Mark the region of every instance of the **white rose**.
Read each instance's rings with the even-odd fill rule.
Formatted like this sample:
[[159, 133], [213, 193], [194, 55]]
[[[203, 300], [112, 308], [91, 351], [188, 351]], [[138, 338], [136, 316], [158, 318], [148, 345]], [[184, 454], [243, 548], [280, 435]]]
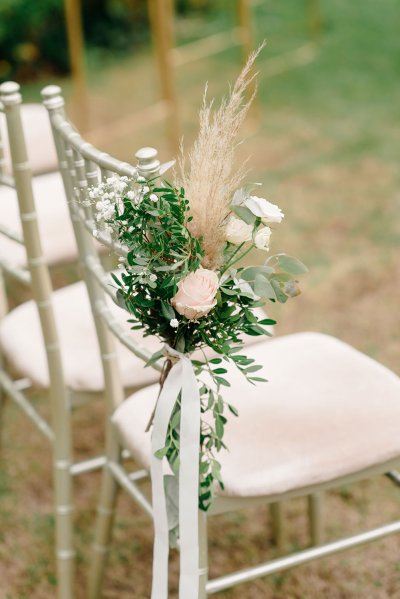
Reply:
[[254, 243], [257, 248], [263, 250], [268, 251], [269, 249], [269, 244], [272, 231], [271, 230], [268, 226], [267, 226], [260, 228], [255, 235], [254, 239]]
[[246, 223], [242, 220], [231, 215], [226, 226], [225, 237], [227, 241], [233, 244], [238, 245], [244, 242], [249, 241], [252, 239], [253, 226]]
[[284, 215], [280, 208], [276, 205], [263, 198], [260, 198], [256, 196], [250, 196], [244, 201], [243, 205], [247, 208], [256, 216], [261, 217], [263, 223], [280, 223], [284, 217]]

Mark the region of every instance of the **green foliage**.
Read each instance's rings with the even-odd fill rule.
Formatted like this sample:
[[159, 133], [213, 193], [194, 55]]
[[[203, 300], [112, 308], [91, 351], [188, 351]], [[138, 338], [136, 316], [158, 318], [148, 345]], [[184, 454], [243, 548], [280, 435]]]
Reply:
[[[89, 197], [96, 207], [98, 226], [117, 238], [127, 250], [120, 277], [113, 275], [117, 288], [117, 302], [132, 314], [130, 321], [133, 329], [141, 329], [144, 335], [155, 335], [177, 351], [188, 354], [208, 346], [220, 356], [208, 360], [204, 352], [204, 361], [192, 360], [199, 386], [202, 417], [200, 447], [199, 507], [206, 511], [212, 502], [216, 480], [223, 489], [221, 467], [215, 455], [225, 447], [223, 439], [228, 415], [238, 416], [235, 406], [226, 403], [223, 397], [223, 388], [230, 387], [228, 365], [235, 366], [252, 385], [266, 380], [258, 374], [261, 367], [241, 353], [244, 335], [256, 336], [271, 335], [266, 327], [276, 323], [272, 319], [258, 317], [254, 309], [264, 304], [266, 300], [284, 302], [299, 292], [294, 276], [306, 272], [304, 265], [296, 259], [282, 254], [270, 257], [263, 266], [234, 268], [236, 264], [254, 247], [254, 243], [233, 244], [225, 241], [223, 263], [217, 273], [218, 287], [215, 304], [199, 318], [188, 318], [174, 308], [174, 298], [183, 280], [200, 268], [204, 253], [200, 239], [195, 238], [190, 231], [190, 205], [183, 188], [178, 189], [161, 179], [132, 181], [125, 177], [119, 179], [111, 177], [89, 192]], [[181, 398], [178, 397], [169, 423], [165, 447], [156, 452], [159, 459], [166, 457], [174, 473], [179, 471]], [[250, 210], [235, 203], [233, 209], [237, 215], [253, 226], [253, 237], [262, 223]], [[157, 351], [148, 362], [148, 367], [163, 355]], [[235, 195], [237, 202], [249, 196], [242, 190]], [[261, 199], [270, 210], [278, 208]]]

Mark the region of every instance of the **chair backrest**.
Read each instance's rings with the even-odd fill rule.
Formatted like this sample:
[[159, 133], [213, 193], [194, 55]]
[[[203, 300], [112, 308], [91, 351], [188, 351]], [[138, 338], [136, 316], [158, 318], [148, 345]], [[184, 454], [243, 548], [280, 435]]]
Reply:
[[[32, 176], [29, 164], [21, 116], [21, 106], [22, 100], [19, 85], [13, 82], [5, 82], [0, 87], [0, 111], [5, 115], [13, 170], [13, 176], [8, 175], [3, 169], [0, 173], [0, 184], [15, 188], [17, 196], [22, 228], [22, 234], [9, 230], [0, 223], [0, 235], [4, 235], [17, 243], [25, 246], [27, 257], [27, 268], [16, 266], [0, 257], [0, 270], [5, 272], [17, 281], [31, 288], [33, 297], [38, 310], [48, 362], [50, 381], [50, 393], [56, 402], [64, 396], [65, 390], [61, 358], [52, 303], [52, 286], [49, 271], [43, 255], [39, 233], [32, 186]], [[55, 402], [52, 409], [58, 409]]]
[[[90, 187], [95, 186], [111, 177], [126, 177], [136, 179], [138, 175], [149, 177], [157, 174], [160, 166], [156, 151], [152, 148], [143, 148], [136, 153], [137, 166], [120, 161], [97, 149], [83, 139], [65, 116], [64, 101], [59, 86], [47, 86], [42, 92], [44, 104], [49, 112], [59, 163], [78, 247], [80, 261], [90, 300], [95, 321], [103, 365], [106, 396], [111, 412], [124, 398], [124, 394], [115, 351], [116, 339], [143, 361], [147, 361], [152, 354], [136, 342], [130, 333], [129, 324], [125, 327], [116, 321], [107, 304], [107, 295], [117, 304], [115, 284], [110, 273], [105, 270], [99, 255], [99, 242], [108, 247], [110, 252], [120, 256], [125, 256], [127, 251], [122, 245], [116, 242], [105, 232], [97, 231], [95, 211], [89, 198]], [[162, 370], [162, 365], [158, 362], [152, 366], [158, 370]]]
[[[39, 103], [24, 103], [21, 107], [21, 118], [24, 131], [26, 145], [30, 166], [33, 174], [40, 174], [52, 172], [57, 170], [57, 159], [47, 112], [43, 106]], [[8, 145], [8, 135], [6, 121], [4, 115], [0, 113], [0, 135], [4, 140], [3, 162], [2, 167], [4, 172], [11, 176], [12, 170], [12, 163]]]

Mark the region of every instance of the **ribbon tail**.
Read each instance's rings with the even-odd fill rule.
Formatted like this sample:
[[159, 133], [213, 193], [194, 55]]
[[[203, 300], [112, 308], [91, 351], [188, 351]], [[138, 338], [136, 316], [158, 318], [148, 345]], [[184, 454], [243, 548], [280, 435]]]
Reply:
[[179, 514], [180, 560], [180, 576], [179, 599], [188, 599], [192, 597], [197, 597], [199, 570], [199, 547], [198, 514], [199, 464], [199, 451], [201, 414], [200, 397], [198, 385], [191, 361], [187, 358], [183, 358], [182, 388], [181, 403], [180, 448], [179, 493]]
[[163, 460], [158, 458], [154, 454], [165, 446], [168, 425], [177, 399], [182, 386], [182, 380], [183, 368], [182, 361], [178, 361], [171, 370], [165, 382], [161, 393], [159, 397], [155, 414], [151, 446], [152, 444], [151, 469], [153, 517], [154, 522], [155, 536], [153, 554], [153, 574], [151, 599], [168, 599], [168, 571], [169, 537], [168, 520], [164, 485]]

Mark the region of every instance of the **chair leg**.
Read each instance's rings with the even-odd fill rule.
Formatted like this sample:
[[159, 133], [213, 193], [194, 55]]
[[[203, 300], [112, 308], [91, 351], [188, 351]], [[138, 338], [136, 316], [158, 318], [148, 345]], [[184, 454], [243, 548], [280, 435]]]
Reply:
[[[2, 269], [0, 267], [0, 321], [8, 312], [8, 305], [6, 292], [5, 287], [5, 283]], [[2, 445], [3, 419], [3, 410], [6, 397], [4, 392], [0, 387], [0, 449]], [[4, 366], [4, 358], [0, 351], [0, 371]]]
[[4, 277], [3, 272], [3, 271], [0, 267], [0, 320], [7, 314], [9, 310], [6, 290]]
[[272, 527], [272, 539], [279, 553], [283, 553], [285, 546], [284, 519], [284, 513], [283, 506], [282, 502], [275, 502], [270, 504], [270, 512]]
[[74, 594], [75, 554], [73, 546], [73, 517], [72, 494], [72, 477], [70, 473], [71, 459], [67, 454], [63, 460], [58, 454], [54, 464], [55, 514], [56, 544], [57, 578], [57, 595], [58, 599], [74, 599]]
[[205, 512], [199, 510], [199, 572], [199, 582], [198, 599], [206, 599], [207, 595], [206, 590], [206, 586], [208, 578], [208, 553], [207, 530], [207, 516]]
[[101, 595], [102, 582], [107, 561], [114, 519], [116, 496], [117, 498], [118, 485], [113, 476], [108, 469], [106, 464], [103, 471], [100, 497], [97, 512], [94, 540], [92, 547], [92, 552], [88, 583], [88, 599], [98, 599]]
[[314, 493], [308, 497], [308, 505], [309, 515], [310, 529], [311, 545], [316, 546], [323, 544], [323, 516], [322, 512], [323, 508], [323, 497], [322, 493]]

